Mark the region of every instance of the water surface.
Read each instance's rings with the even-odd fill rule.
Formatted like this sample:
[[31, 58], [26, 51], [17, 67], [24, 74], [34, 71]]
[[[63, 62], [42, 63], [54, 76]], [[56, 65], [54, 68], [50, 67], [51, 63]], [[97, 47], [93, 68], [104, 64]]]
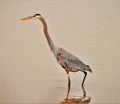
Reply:
[[[52, 103], [58, 104], [64, 101], [66, 97], [67, 89], [67, 76], [65, 72], [57, 63], [55, 59], [48, 46], [42, 30], [42, 26], [37, 20], [25, 21], [24, 22], [19, 20], [20, 18], [38, 13], [41, 13], [45, 18], [48, 24], [49, 32], [51, 36], [56, 44], [71, 52], [77, 56], [86, 63], [90, 65], [93, 70], [92, 74], [88, 74], [85, 84], [85, 88], [87, 93], [87, 97], [91, 97], [90, 103], [120, 103], [120, 80], [120, 69], [119, 65], [120, 61], [120, 50], [119, 46], [120, 42], [120, 0], [90, 0], [92, 1], [73, 0], [67, 1], [69, 0], [39, 0], [1, 0], [0, 4], [0, 44], [0, 103]], [[83, 93], [81, 88], [81, 84], [83, 76], [83, 73], [79, 72], [77, 73], [70, 73], [72, 84], [69, 98], [73, 99], [73, 100], [77, 97], [81, 97]]]

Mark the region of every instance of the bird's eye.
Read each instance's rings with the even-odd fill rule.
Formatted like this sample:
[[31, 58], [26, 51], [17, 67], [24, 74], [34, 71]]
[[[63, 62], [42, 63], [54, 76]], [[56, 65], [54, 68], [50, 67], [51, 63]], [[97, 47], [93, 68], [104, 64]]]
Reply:
[[38, 14], [34, 14], [36, 15], [33, 15], [33, 17], [40, 17], [42, 15]]

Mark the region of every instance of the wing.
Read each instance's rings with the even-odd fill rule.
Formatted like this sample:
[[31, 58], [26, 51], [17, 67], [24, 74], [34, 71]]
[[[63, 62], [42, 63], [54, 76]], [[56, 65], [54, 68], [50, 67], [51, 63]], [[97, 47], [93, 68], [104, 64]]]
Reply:
[[69, 69], [69, 70], [74, 72], [81, 71], [87, 71], [92, 72], [92, 71], [89, 66], [85, 64], [78, 58], [72, 54], [68, 52], [61, 48], [59, 50], [60, 54], [61, 53], [60, 57], [60, 61], [62, 64], [63, 65]]

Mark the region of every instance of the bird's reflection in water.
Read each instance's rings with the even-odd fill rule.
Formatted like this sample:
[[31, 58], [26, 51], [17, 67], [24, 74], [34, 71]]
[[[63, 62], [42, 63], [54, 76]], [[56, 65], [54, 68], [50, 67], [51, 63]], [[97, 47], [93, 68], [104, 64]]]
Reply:
[[66, 99], [59, 104], [90, 104], [90, 102], [91, 98], [89, 97], [85, 98], [84, 99], [82, 98], [74, 98]]
[[84, 87], [84, 85], [82, 88], [83, 92], [83, 96], [81, 98], [80, 96], [78, 97], [79, 96], [75, 97], [69, 98], [70, 87], [68, 87], [66, 98], [65, 97], [64, 101], [63, 101], [59, 104], [90, 104], [91, 98], [92, 97], [86, 97], [86, 91]]

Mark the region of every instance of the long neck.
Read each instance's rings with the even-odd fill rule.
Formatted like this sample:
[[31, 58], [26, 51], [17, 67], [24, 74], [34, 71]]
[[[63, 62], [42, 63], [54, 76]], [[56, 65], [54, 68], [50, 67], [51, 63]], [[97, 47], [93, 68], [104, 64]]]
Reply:
[[57, 48], [54, 44], [48, 32], [47, 24], [44, 18], [42, 17], [40, 17], [40, 21], [42, 22], [43, 26], [44, 33], [47, 40], [49, 46], [51, 50], [55, 55], [57, 51]]

